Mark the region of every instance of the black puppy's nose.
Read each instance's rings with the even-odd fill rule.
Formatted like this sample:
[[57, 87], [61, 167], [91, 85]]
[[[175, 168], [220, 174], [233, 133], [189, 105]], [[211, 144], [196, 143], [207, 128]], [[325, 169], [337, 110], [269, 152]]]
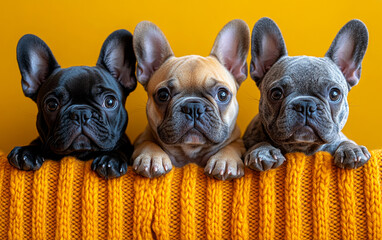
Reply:
[[78, 123], [85, 124], [90, 120], [92, 116], [92, 112], [88, 109], [74, 109], [70, 114], [70, 119], [77, 122]]
[[181, 111], [186, 114], [186, 115], [190, 120], [193, 119], [198, 119], [202, 116], [205, 111], [205, 109], [204, 105], [198, 102], [189, 102], [187, 103], [181, 107]]
[[301, 101], [294, 103], [293, 108], [295, 111], [300, 113], [304, 115], [311, 116], [317, 109], [317, 105], [312, 101]]

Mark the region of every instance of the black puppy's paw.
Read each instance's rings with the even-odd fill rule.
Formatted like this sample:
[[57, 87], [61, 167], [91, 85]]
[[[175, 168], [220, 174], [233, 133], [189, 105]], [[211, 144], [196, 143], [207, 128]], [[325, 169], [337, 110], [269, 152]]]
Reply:
[[278, 167], [286, 160], [279, 149], [274, 147], [270, 145], [265, 145], [258, 147], [249, 149], [245, 155], [244, 160], [245, 165], [254, 170], [261, 171], [265, 171], [271, 169], [277, 168]]
[[8, 158], [9, 163], [13, 166], [21, 170], [27, 170], [25, 171], [34, 170], [38, 170], [42, 165], [44, 161], [44, 159], [33, 146], [26, 146], [24, 147], [16, 147], [9, 153]]
[[164, 152], [153, 152], [151, 153], [142, 153], [135, 158], [133, 163], [133, 167], [134, 171], [142, 176], [150, 178], [153, 178], [158, 177], [167, 173], [171, 171], [172, 167], [172, 164], [170, 159], [168, 155]]
[[110, 155], [105, 154], [107, 155], [102, 155], [95, 158], [94, 159], [90, 168], [94, 171], [98, 173], [98, 175], [106, 179], [116, 178], [126, 174], [128, 166], [127, 167], [127, 162], [117, 157]]
[[362, 166], [370, 159], [371, 155], [367, 149], [366, 147], [357, 145], [351, 142], [344, 142], [339, 146], [334, 155], [334, 162], [337, 167], [348, 169], [355, 169]]

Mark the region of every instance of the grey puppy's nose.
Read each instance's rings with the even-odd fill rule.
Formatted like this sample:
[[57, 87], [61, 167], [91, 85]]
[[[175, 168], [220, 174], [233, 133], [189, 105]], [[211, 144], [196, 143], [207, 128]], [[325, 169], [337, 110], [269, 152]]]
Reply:
[[205, 111], [205, 108], [203, 104], [196, 102], [191, 102], [187, 103], [181, 107], [181, 111], [186, 114], [187, 118], [190, 120], [194, 119], [198, 119], [202, 116]]
[[311, 116], [317, 109], [317, 105], [312, 101], [308, 100], [302, 100], [304, 101], [299, 101], [293, 104], [293, 108], [295, 111], [307, 116]]
[[92, 116], [92, 112], [88, 109], [82, 108], [84, 109], [73, 109], [70, 114], [70, 119], [80, 124], [85, 124], [90, 120]]

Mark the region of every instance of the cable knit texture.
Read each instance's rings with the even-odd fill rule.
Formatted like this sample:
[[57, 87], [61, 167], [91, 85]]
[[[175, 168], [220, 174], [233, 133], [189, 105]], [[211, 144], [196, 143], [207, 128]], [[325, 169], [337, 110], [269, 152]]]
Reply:
[[288, 154], [286, 162], [280, 168], [264, 172], [258, 172], [247, 169], [243, 178], [232, 181], [219, 181], [205, 176], [202, 168], [192, 164], [184, 167], [174, 169], [164, 177], [149, 179], [138, 176], [130, 168], [125, 176], [117, 179], [107, 180], [100, 178], [90, 169], [91, 161], [85, 162], [69, 157], [59, 162], [46, 161], [40, 170], [33, 172], [20, 171], [10, 166], [4, 156], [0, 156], [0, 239], [160, 239], [234, 239], [238, 240], [257, 239], [382, 239], [382, 207], [381, 190], [382, 150], [372, 151], [372, 157], [365, 167], [354, 170], [337, 169], [332, 163], [332, 157], [327, 153], [318, 153], [313, 156], [306, 156], [300, 153]]

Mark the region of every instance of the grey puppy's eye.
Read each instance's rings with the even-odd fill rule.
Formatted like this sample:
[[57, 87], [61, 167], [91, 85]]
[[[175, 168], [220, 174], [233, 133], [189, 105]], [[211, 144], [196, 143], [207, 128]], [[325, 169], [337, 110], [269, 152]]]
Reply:
[[106, 108], [111, 109], [116, 108], [116, 107], [118, 103], [117, 99], [113, 96], [111, 95], [109, 95], [105, 97], [104, 101], [102, 106]]
[[50, 99], [46, 101], [46, 108], [49, 112], [53, 112], [57, 110], [59, 106], [59, 104], [56, 99]]
[[274, 88], [273, 90], [272, 88], [270, 95], [273, 101], [274, 100], [276, 101], [282, 99], [283, 95], [283, 91], [279, 88]]
[[340, 100], [341, 98], [341, 92], [338, 88], [334, 88], [330, 90], [329, 96], [331, 101], [336, 102]]

